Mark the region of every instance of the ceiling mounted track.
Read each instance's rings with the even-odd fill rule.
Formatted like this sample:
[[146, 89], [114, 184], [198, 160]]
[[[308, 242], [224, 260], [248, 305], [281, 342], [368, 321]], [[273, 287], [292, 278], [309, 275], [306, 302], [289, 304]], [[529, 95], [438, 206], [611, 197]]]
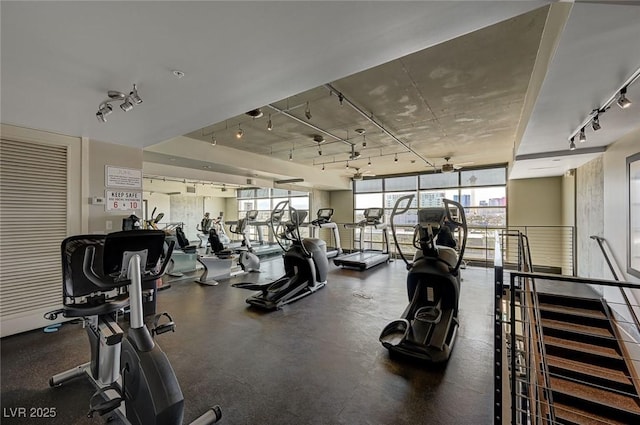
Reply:
[[334, 93], [338, 95], [341, 101], [346, 103], [370, 122], [388, 136], [401, 145], [406, 149], [415, 155], [427, 165], [433, 167], [435, 166], [409, 145], [398, 138], [389, 131], [381, 124], [374, 119], [371, 114], [367, 113], [361, 109], [350, 100], [341, 92], [336, 89], [330, 84], [325, 84], [325, 87]]
[[291, 114], [287, 111], [279, 108], [272, 104], [270, 104], [267, 106], [281, 114], [309, 127], [320, 133], [324, 134], [350, 146], [353, 147], [355, 144], [347, 140], [333, 134], [310, 123]]

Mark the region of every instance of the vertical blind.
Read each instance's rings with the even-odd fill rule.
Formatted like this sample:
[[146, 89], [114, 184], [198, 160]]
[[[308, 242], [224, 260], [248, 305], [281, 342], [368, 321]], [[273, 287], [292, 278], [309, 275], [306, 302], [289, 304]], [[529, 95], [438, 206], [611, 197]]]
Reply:
[[60, 304], [61, 288], [60, 244], [67, 234], [67, 161], [67, 147], [29, 142], [1, 139], [0, 145], [0, 317], [2, 318]]

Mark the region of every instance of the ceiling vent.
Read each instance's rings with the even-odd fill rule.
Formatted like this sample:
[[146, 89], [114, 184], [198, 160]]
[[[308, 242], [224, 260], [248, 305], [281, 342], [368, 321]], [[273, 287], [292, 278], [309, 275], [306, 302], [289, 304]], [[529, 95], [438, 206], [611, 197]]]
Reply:
[[194, 187], [188, 186], [186, 188], [186, 193], [196, 193], [196, 189], [194, 185]]
[[263, 116], [263, 112], [258, 108], [245, 113], [247, 115], [255, 119], [255, 118], [259, 118]]
[[314, 142], [318, 143], [319, 144], [325, 142], [325, 138], [323, 136], [319, 135], [314, 135], [313, 138]]

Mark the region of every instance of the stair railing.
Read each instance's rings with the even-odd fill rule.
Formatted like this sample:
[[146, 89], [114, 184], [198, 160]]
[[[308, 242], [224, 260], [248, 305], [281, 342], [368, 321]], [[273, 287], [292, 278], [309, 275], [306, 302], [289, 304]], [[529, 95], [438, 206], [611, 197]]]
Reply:
[[[620, 267], [615, 263], [615, 268], [605, 248], [609, 246], [608, 245], [605, 238], [593, 234], [590, 238], [596, 240], [599, 246], [607, 264], [612, 274], [615, 281], [619, 281], [621, 280], [619, 276], [623, 275], [619, 273]], [[630, 313], [637, 329], [640, 333], [640, 321], [636, 313], [634, 308], [629, 299], [627, 295], [625, 287], [619, 287], [620, 291], [626, 305]], [[616, 271], [617, 268], [618, 274]]]

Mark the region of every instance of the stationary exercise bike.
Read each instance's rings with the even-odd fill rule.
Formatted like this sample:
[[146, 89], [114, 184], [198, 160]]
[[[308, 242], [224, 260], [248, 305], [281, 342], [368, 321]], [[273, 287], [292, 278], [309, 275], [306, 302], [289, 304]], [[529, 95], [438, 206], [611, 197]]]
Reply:
[[[167, 313], [157, 314], [154, 327], [150, 332], [142, 319], [142, 281], [159, 279], [164, 272], [173, 249], [172, 241], [165, 250], [165, 236], [163, 231], [151, 230], [117, 232], [106, 235], [84, 235], [68, 237], [62, 243], [63, 295], [63, 308], [46, 314], [45, 318], [55, 320], [58, 314], [68, 317], [83, 317], [91, 348], [91, 362], [50, 377], [49, 385], [55, 388], [86, 373], [97, 388], [89, 403], [89, 415], [116, 412], [125, 422], [135, 425], [179, 425], [183, 422], [184, 399], [175, 374], [166, 355], [154, 341], [154, 336], [175, 330], [175, 324]], [[217, 422], [221, 417], [221, 409], [215, 406], [190, 424], [201, 425]], [[130, 326], [126, 335], [116, 321], [117, 313], [130, 306]]]
[[[417, 214], [418, 224], [414, 227], [413, 246], [418, 249], [411, 263], [407, 260], [398, 243], [394, 221], [395, 217], [408, 211], [415, 195], [407, 195], [398, 199], [393, 209], [390, 220], [395, 244], [409, 272], [407, 279], [407, 289], [409, 304], [400, 318], [388, 324], [383, 330], [379, 338], [384, 347], [393, 353], [398, 353], [432, 362], [446, 362], [450, 356], [459, 324], [458, 315], [458, 307], [461, 277], [459, 272], [467, 242], [467, 227], [464, 209], [461, 204], [447, 199], [443, 199], [443, 207], [418, 209]], [[459, 253], [453, 248], [437, 245], [437, 234], [446, 226], [445, 218], [460, 231]]]
[[[285, 275], [273, 282], [264, 284], [246, 283], [233, 284], [234, 287], [257, 291], [261, 291], [246, 299], [247, 304], [257, 307], [270, 310], [274, 310], [313, 293], [326, 285], [328, 268], [328, 260], [326, 254], [326, 244], [322, 239], [306, 238], [301, 237], [299, 227], [306, 217], [307, 211], [298, 211], [289, 205], [289, 221], [274, 220], [274, 217], [281, 217], [283, 209], [288, 205], [288, 201], [282, 201], [277, 204], [272, 213], [272, 219], [268, 221], [271, 229], [282, 249], [286, 251], [283, 255], [284, 259]], [[286, 242], [290, 242], [290, 247], [286, 248]]]

